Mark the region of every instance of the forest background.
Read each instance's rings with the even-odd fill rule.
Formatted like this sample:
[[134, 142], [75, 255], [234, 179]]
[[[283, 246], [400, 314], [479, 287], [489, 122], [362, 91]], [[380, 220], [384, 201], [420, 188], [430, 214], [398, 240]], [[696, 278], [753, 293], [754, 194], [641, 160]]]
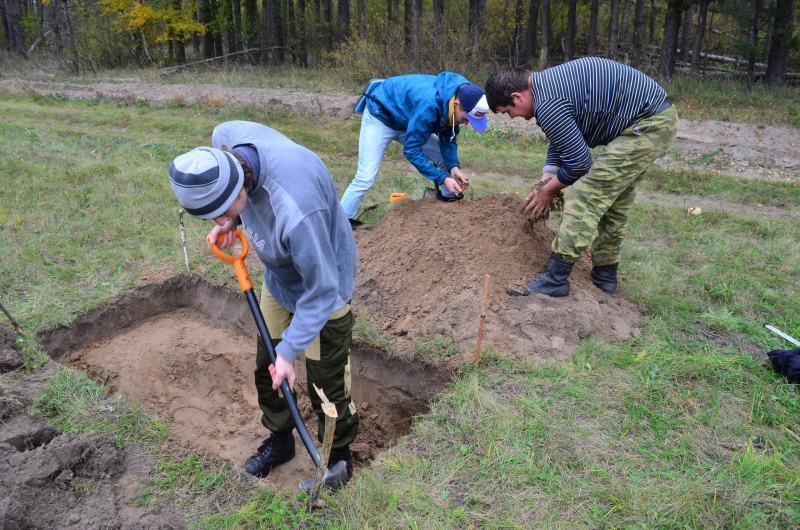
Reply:
[[53, 0], [2, 0], [0, 44], [7, 60], [19, 59], [76, 76], [112, 68], [159, 66], [170, 72], [201, 61], [210, 64], [295, 65], [301, 67], [339, 67], [355, 82], [411, 72], [457, 71], [479, 82], [489, 68], [507, 64], [539, 70], [584, 55], [599, 55], [625, 62], [665, 81], [681, 70], [694, 77], [734, 77], [746, 81], [748, 88], [762, 81], [770, 90], [800, 80], [800, 37], [797, 32], [798, 0], [429, 0], [350, 0]]

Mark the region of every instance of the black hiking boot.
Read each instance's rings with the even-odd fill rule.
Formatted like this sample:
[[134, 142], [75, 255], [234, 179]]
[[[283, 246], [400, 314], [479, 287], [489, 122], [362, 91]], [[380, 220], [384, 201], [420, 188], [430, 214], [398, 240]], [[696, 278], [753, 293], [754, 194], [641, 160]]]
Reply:
[[594, 285], [609, 295], [614, 295], [616, 291], [618, 283], [617, 277], [618, 263], [604, 266], [594, 266], [591, 272], [591, 279]]
[[270, 437], [265, 439], [255, 454], [250, 457], [246, 462], [244, 466], [245, 471], [250, 474], [262, 478], [268, 476], [273, 467], [287, 462], [295, 456], [295, 442], [292, 430], [284, 433], [271, 433]]
[[521, 291], [517, 291], [512, 289], [507, 289], [507, 294], [514, 296], [527, 296], [534, 293], [544, 294], [553, 297], [564, 297], [569, 293], [570, 287], [569, 279], [574, 263], [565, 260], [552, 251], [550, 258], [543, 268], [534, 278], [529, 281]]
[[[329, 458], [328, 469], [324, 475], [323, 482], [323, 486], [335, 491], [339, 489], [352, 478], [353, 468], [353, 458], [349, 446], [339, 450], [332, 450]], [[313, 485], [313, 477], [300, 482], [299, 489], [309, 494]]]

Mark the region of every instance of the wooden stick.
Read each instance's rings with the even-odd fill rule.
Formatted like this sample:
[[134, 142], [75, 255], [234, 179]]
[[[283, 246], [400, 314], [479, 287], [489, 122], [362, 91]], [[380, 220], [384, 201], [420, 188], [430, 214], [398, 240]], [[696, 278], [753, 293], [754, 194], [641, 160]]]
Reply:
[[0, 309], [7, 317], [13, 326], [15, 330], [19, 333], [20, 331], [20, 327], [19, 325], [12, 316], [0, 302]]
[[480, 361], [481, 349], [482, 333], [487, 311], [489, 283], [490, 276], [486, 273], [485, 280], [483, 302], [482, 309], [477, 337], [477, 348], [475, 364], [476, 369], [479, 365]]
[[187, 250], [185, 233], [184, 222], [183, 218], [184, 210], [180, 208], [179, 213], [179, 219], [181, 238], [182, 239], [185, 263], [187, 269], [187, 273], [190, 273], [189, 267], [188, 250]]
[[252, 48], [206, 59], [189, 63], [165, 68], [162, 69], [162, 74], [173, 73], [184, 68], [200, 64], [203, 64], [238, 55], [247, 54], [252, 52], [269, 51], [283, 48], [286, 49], [291, 49], [286, 46], [274, 46], [276, 47], [262, 48]]
[[319, 491], [324, 481], [324, 476], [326, 472], [332, 446], [336, 422], [338, 415], [335, 405], [331, 403], [325, 395], [323, 390], [314, 385], [314, 388], [322, 400], [322, 409], [325, 415], [323, 443], [322, 449], [320, 453], [320, 464], [315, 474], [308, 501], [308, 508], [309, 512], [319, 504]]

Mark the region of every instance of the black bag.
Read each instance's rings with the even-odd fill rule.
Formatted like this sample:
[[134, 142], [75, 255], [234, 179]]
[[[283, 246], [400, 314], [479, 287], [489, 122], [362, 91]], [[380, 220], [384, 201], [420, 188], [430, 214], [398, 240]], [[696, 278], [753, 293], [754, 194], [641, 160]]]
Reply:
[[800, 347], [792, 350], [773, 350], [767, 353], [772, 365], [773, 369], [785, 377], [791, 382], [796, 383], [800, 383]]

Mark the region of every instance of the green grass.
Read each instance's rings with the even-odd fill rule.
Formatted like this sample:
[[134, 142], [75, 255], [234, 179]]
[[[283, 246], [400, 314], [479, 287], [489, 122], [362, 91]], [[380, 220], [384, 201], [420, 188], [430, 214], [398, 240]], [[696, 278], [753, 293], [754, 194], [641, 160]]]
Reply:
[[49, 380], [46, 389], [37, 397], [34, 407], [36, 416], [63, 430], [80, 435], [97, 432], [111, 436], [120, 450], [137, 443], [156, 445], [165, 441], [168, 434], [168, 426], [161, 421], [151, 417], [136, 403], [122, 396], [109, 396], [107, 390], [83, 374], [67, 367], [59, 366]]
[[[211, 499], [202, 509], [185, 512], [193, 528], [790, 528], [800, 526], [800, 408], [797, 389], [766, 368], [764, 351], [789, 345], [762, 328], [767, 322], [798, 338], [800, 334], [798, 222], [725, 211], [712, 216], [686, 216], [684, 208], [636, 203], [621, 264], [622, 294], [648, 311], [639, 339], [615, 345], [586, 339], [570, 362], [511, 362], [503, 352], [484, 352], [480, 369], [465, 368], [416, 423], [411, 434], [356, 477], [342, 493], [325, 496], [329, 507], [308, 514], [302, 495], [275, 493], [214, 458], [174, 454], [163, 447], [164, 425], [69, 368], [59, 368], [36, 404], [37, 416], [79, 435], [95, 431], [109, 433], [121, 448], [140, 442], [159, 461], [140, 503]], [[168, 108], [0, 94], [1, 144], [0, 228], [6, 248], [0, 267], [2, 302], [24, 329], [23, 342], [131, 289], [141, 274], [157, 267], [176, 274], [184, 271], [176, 203], [165, 173], [173, 156], [209, 141], [214, 124], [230, 119], [251, 119], [275, 127], [322, 156], [341, 194], [356, 170], [358, 120], [322, 120], [253, 108]], [[468, 197], [497, 192], [527, 194], [547, 146], [512, 130], [493, 128], [485, 136], [471, 135], [459, 150], [466, 170], [490, 176], [473, 180]], [[797, 189], [739, 179], [701, 170], [689, 174], [652, 168], [643, 187], [675, 198], [685, 194], [721, 197], [733, 204], [789, 206], [799, 198]], [[364, 216], [371, 225], [392, 206], [385, 200], [392, 191], [420, 194], [426, 183], [404, 160], [399, 147], [389, 148], [377, 181], [362, 205], [381, 205]], [[232, 271], [209, 254], [203, 240], [211, 224], [186, 218], [191, 271], [235, 289]], [[366, 315], [359, 315], [357, 339], [379, 348], [387, 340]], [[450, 356], [448, 342], [427, 336], [409, 356]], [[33, 370], [43, 362], [43, 353], [30, 341], [23, 346]], [[753, 99], [766, 111], [772, 100]]]
[[696, 119], [708, 119], [770, 125], [787, 125], [796, 127], [800, 126], [800, 100], [798, 87], [788, 87], [775, 91], [770, 91], [763, 85], [757, 85], [752, 91], [748, 91], [743, 83], [719, 80], [709, 80], [699, 81], [688, 77], [675, 79], [665, 87], [680, 110], [680, 115], [685, 118]]

